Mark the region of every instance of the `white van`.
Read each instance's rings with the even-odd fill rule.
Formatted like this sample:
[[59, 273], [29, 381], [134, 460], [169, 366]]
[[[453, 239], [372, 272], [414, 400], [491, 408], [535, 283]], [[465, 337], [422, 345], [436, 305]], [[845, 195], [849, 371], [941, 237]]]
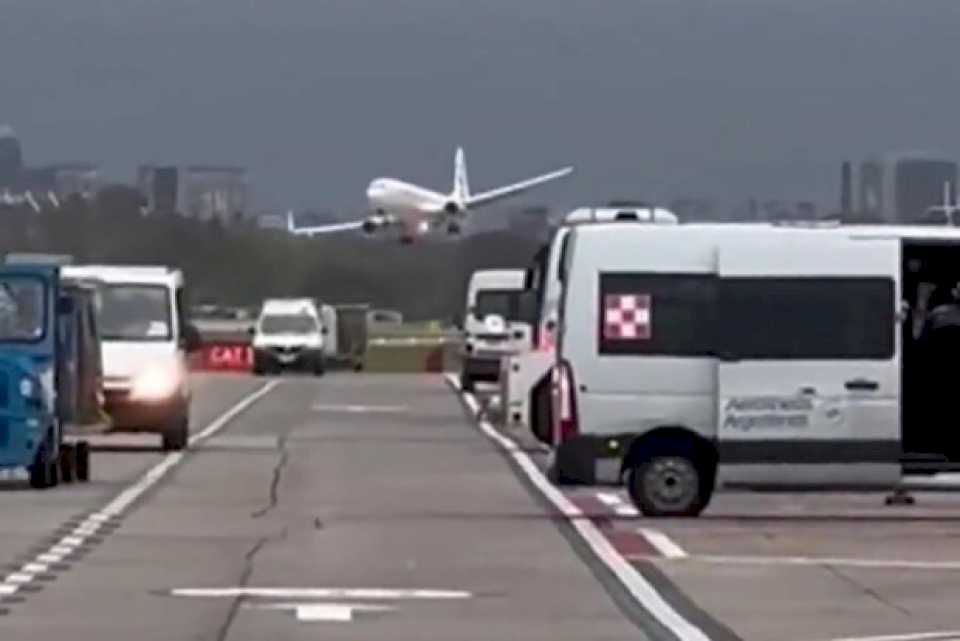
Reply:
[[324, 347], [326, 330], [316, 303], [307, 297], [287, 299], [269, 299], [264, 301], [257, 321], [253, 329], [254, 373], [258, 375], [296, 368], [309, 371], [319, 376], [325, 372], [325, 354]]
[[523, 312], [520, 296], [524, 289], [525, 271], [518, 269], [497, 269], [475, 271], [469, 280], [464, 321], [464, 352], [462, 356], [461, 387], [466, 391], [472, 391], [476, 381], [496, 382], [499, 376], [501, 358], [517, 350], [524, 339], [529, 340], [529, 329], [522, 328]]
[[960, 229], [925, 227], [854, 227], [793, 228], [765, 225], [581, 226], [571, 231], [561, 274], [564, 280], [554, 385], [553, 477], [560, 483], [626, 482], [634, 503], [647, 515], [696, 515], [707, 505], [716, 484], [785, 487], [892, 487], [905, 473], [960, 469], [960, 433], [948, 428], [955, 388], [951, 372], [960, 350]]
[[61, 270], [67, 279], [94, 279], [100, 282], [97, 299], [98, 320], [102, 342], [105, 408], [112, 420], [112, 429], [119, 431], [138, 431], [160, 433], [164, 450], [180, 450], [187, 446], [189, 434], [189, 412], [191, 396], [186, 359], [187, 352], [199, 348], [199, 336], [195, 328], [187, 322], [184, 298], [184, 279], [180, 270], [162, 266], [66, 266]]
[[576, 225], [618, 222], [678, 224], [677, 216], [665, 208], [629, 208], [578, 208], [565, 215], [563, 226], [557, 229], [550, 241], [536, 253], [526, 275], [525, 287], [532, 296], [535, 309], [532, 350], [515, 354], [504, 360], [501, 366], [501, 394], [505, 420], [512, 426], [528, 425], [539, 440], [549, 444], [551, 439], [550, 400], [550, 372], [554, 359], [558, 313], [562, 287], [559, 273], [564, 243], [571, 228]]

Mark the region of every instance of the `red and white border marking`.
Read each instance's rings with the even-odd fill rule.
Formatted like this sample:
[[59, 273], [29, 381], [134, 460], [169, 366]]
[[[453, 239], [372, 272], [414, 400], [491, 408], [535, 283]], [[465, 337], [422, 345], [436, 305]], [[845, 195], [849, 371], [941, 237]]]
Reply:
[[[569, 521], [570, 525], [594, 554], [616, 577], [632, 597], [678, 638], [682, 641], [710, 641], [709, 637], [698, 627], [685, 618], [619, 553], [613, 545], [573, 502], [549, 482], [534, 462], [516, 442], [497, 431], [487, 420], [479, 419], [475, 422], [481, 432], [496, 444], [509, 456], [538, 491]], [[472, 393], [460, 392], [464, 401], [476, 417], [481, 407]], [[460, 391], [459, 379], [453, 374], [448, 374], [444, 377], [454, 390]]]

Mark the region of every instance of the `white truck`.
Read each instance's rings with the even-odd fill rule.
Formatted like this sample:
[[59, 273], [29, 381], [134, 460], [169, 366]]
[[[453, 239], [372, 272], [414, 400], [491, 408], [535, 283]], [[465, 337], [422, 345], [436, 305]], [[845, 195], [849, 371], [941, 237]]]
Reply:
[[894, 487], [905, 473], [930, 473], [960, 469], [960, 433], [952, 427], [955, 364], [960, 347], [960, 229], [936, 227], [829, 227], [793, 228], [765, 225], [712, 225], [646, 226], [611, 224], [571, 229], [560, 273], [563, 285], [553, 386], [552, 475], [560, 483], [626, 483], [634, 502], [645, 515], [695, 515], [704, 509], [717, 485], [783, 487]]
[[559, 269], [564, 241], [572, 227], [583, 224], [621, 222], [668, 224], [677, 224], [678, 220], [675, 214], [664, 208], [629, 208], [580, 208], [572, 211], [565, 216], [563, 225], [555, 233], [549, 242], [538, 251], [526, 273], [525, 287], [534, 307], [533, 338], [530, 350], [524, 350], [504, 358], [501, 365], [500, 388], [504, 422], [511, 427], [529, 426], [540, 441], [549, 444], [551, 439], [550, 401], [550, 372], [555, 359], [554, 351], [561, 290]]
[[472, 391], [476, 382], [497, 382], [500, 372], [501, 359], [528, 344], [530, 337], [529, 327], [524, 328], [521, 295], [524, 289], [525, 271], [518, 269], [492, 269], [475, 271], [469, 281], [463, 327], [464, 333], [464, 352], [462, 356], [461, 386], [464, 391]]
[[326, 358], [324, 347], [327, 330], [322, 321], [321, 312], [314, 300], [307, 298], [291, 298], [287, 299], [268, 299], [264, 301], [257, 321], [252, 331], [253, 335], [254, 364], [253, 370], [256, 375], [293, 369], [305, 370], [319, 376], [324, 374]]
[[180, 270], [164, 266], [134, 266], [72, 265], [61, 268], [64, 278], [98, 281], [98, 323], [102, 341], [103, 381], [105, 408], [112, 420], [112, 429], [119, 431], [135, 431], [160, 433], [164, 450], [181, 450], [188, 444], [191, 390], [187, 373], [186, 353], [199, 347], [199, 334], [187, 320], [184, 296], [184, 277]]

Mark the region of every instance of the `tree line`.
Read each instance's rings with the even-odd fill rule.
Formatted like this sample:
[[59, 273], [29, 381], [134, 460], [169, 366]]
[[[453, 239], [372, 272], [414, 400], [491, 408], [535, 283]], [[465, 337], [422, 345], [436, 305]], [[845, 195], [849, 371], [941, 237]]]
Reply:
[[0, 250], [4, 252], [34, 252], [72, 255], [77, 263], [158, 264], [176, 266], [185, 272], [190, 303], [256, 307], [265, 297], [308, 296], [332, 303], [364, 303], [400, 311], [410, 320], [450, 319], [462, 312], [467, 279], [474, 269], [501, 267], [527, 267], [540, 241], [504, 232], [471, 235], [459, 241], [425, 239], [408, 247], [391, 240], [345, 233], [314, 238], [295, 237], [281, 231], [259, 229], [252, 221], [236, 221], [228, 225], [173, 215], [143, 215], [139, 193], [130, 188], [105, 188], [93, 199], [68, 198], [59, 209], [37, 213], [28, 209], [0, 208]]

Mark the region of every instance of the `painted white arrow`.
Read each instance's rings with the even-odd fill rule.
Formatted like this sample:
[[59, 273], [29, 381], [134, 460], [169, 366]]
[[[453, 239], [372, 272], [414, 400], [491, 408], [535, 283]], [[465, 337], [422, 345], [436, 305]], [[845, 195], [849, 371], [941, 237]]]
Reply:
[[245, 607], [267, 610], [289, 610], [294, 612], [297, 620], [301, 622], [348, 622], [353, 621], [355, 612], [384, 612], [396, 610], [394, 607], [364, 604], [336, 603], [271, 603], [269, 604], [251, 604]]

